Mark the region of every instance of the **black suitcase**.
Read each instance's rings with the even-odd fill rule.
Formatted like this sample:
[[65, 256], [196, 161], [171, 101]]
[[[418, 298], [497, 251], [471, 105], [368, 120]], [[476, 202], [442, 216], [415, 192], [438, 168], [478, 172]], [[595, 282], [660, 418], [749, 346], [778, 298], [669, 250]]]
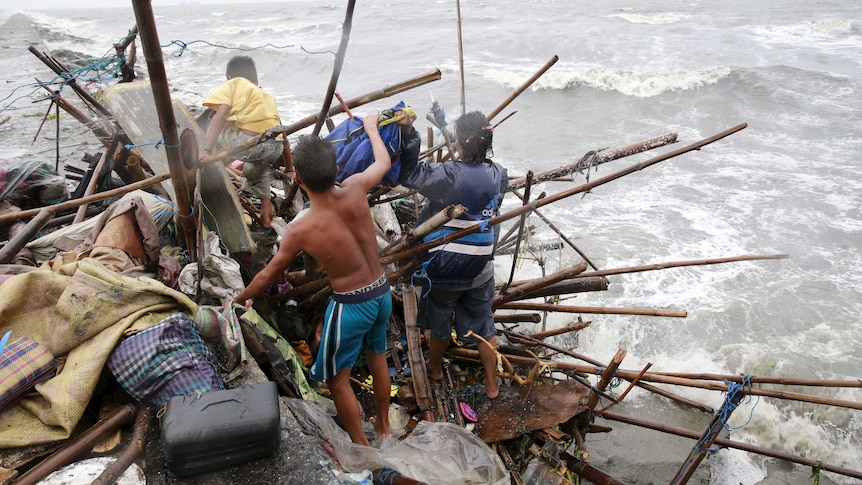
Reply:
[[161, 418], [161, 439], [164, 447], [165, 467], [176, 476], [192, 475], [273, 455], [278, 448], [280, 441], [280, 418], [276, 385], [271, 380], [259, 384], [231, 389], [214, 391], [198, 395], [176, 396], [170, 399]]

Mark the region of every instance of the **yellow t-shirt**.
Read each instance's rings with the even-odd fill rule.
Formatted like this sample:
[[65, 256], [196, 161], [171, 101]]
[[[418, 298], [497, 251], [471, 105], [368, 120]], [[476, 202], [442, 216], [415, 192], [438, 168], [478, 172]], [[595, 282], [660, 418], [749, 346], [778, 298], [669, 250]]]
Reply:
[[280, 124], [280, 122], [274, 97], [244, 77], [236, 77], [225, 82], [207, 97], [203, 105], [217, 111], [219, 105], [225, 104], [231, 107], [227, 120], [238, 128], [260, 133]]

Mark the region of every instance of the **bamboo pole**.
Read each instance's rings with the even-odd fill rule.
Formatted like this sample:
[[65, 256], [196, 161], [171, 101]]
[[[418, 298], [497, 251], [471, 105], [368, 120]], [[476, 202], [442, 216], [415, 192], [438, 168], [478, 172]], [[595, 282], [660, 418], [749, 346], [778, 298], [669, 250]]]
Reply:
[[332, 103], [332, 99], [335, 92], [342, 67], [349, 40], [352, 24], [352, 20], [355, 4], [355, 0], [348, 0], [344, 22], [342, 28], [342, 34], [338, 52], [335, 59], [333, 70], [320, 113], [317, 116], [317, 120], [313, 132], [314, 135], [318, 135], [321, 129], [323, 122], [327, 119], [326, 115]]
[[707, 451], [711, 448], [718, 435], [724, 428], [724, 426], [745, 395], [743, 392], [734, 392], [726, 394], [724, 407], [716, 412], [713, 416], [708, 426], [681, 466], [671, 483], [673, 485], [685, 485], [694, 473], [699, 465], [706, 456]]
[[[665, 135], [615, 149], [598, 151], [593, 162], [594, 166], [635, 154], [644, 152], [670, 144], [677, 142], [678, 133], [670, 133]], [[539, 183], [551, 180], [572, 174], [575, 171], [581, 169], [581, 159], [577, 162], [539, 173], [534, 175], [534, 183]], [[515, 190], [523, 187], [525, 183], [525, 178], [521, 177], [510, 180], [509, 190]]]
[[[603, 277], [591, 277], [589, 278], [577, 278], [563, 281], [549, 285], [537, 290], [527, 293], [511, 301], [516, 301], [526, 299], [538, 298], [548, 296], [557, 296], [565, 294], [599, 291], [604, 291], [608, 289], [609, 281]], [[510, 304], [511, 302], [502, 306]]]
[[399, 251], [450, 221], [457, 218], [467, 211], [463, 205], [458, 204], [448, 206], [432, 216], [427, 220], [406, 233], [402, 238], [394, 242], [382, 250], [379, 255], [384, 256]]
[[138, 413], [137, 417], [133, 425], [133, 433], [129, 444], [126, 448], [114, 462], [107, 466], [103, 472], [92, 482], [92, 485], [110, 485], [115, 484], [125, 471], [143, 451], [146, 446], [152, 409], [150, 406], [143, 406]]
[[[92, 195], [98, 185], [99, 180], [99, 176], [109, 156], [110, 149], [106, 149], [93, 171], [89, 182], [83, 194], [83, 198]], [[86, 214], [88, 204], [83, 204], [78, 207], [75, 217], [72, 222], [73, 224], [81, 222], [84, 218]]]
[[[406, 91], [441, 79], [442, 75], [438, 68], [428, 72], [365, 94], [345, 101], [347, 107], [353, 109], [362, 105]], [[285, 127], [283, 132], [285, 135], [290, 134], [320, 122], [321, 124], [327, 117], [331, 117], [343, 112], [343, 109], [339, 103], [329, 108], [329, 110], [324, 114], [319, 113], [305, 117]]]
[[627, 388], [623, 392], [619, 397], [617, 403], [609, 403], [604, 407], [594, 412], [594, 415], [600, 415], [608, 410], [620, 402], [622, 402], [632, 388], [636, 386], [642, 376], [652, 365], [652, 363], [647, 363], [636, 378], [632, 380]]
[[541, 311], [571, 313], [601, 314], [618, 315], [635, 315], [664, 317], [683, 318], [687, 317], [687, 312], [683, 311], [653, 309], [643, 308], [625, 308], [603, 307], [579, 306], [570, 306], [540, 303], [506, 303], [497, 307], [502, 309], [536, 311]]
[[[747, 387], [743, 390], [745, 394], [796, 401], [862, 410], [862, 402], [850, 401], [792, 392], [778, 391], [767, 389]], [[724, 383], [674, 377], [648, 372], [640, 378], [644, 381], [726, 392], [729, 386]], [[590, 362], [596, 367], [577, 365], [574, 370], [585, 373], [599, 374], [601, 363]], [[629, 380], [636, 377], [637, 372], [622, 369], [617, 371], [617, 376]], [[554, 350], [551, 346], [543, 344]]]
[[[596, 386], [600, 390], [604, 391], [615, 376], [616, 370], [618, 369], [627, 353], [626, 349], [618, 349], [611, 361], [601, 374], [600, 380]], [[598, 394], [591, 394], [586, 406], [592, 413], [600, 398]]]
[[53, 208], [42, 208], [39, 212], [32, 220], [27, 223], [21, 231], [17, 234], [0, 249], [0, 264], [8, 264], [14, 257], [33, 237], [42, 228], [52, 219], [56, 212]]
[[533, 280], [533, 281], [510, 289], [508, 293], [501, 294], [495, 297], [493, 303], [493, 307], [495, 308], [520, 296], [563, 280], [572, 278], [581, 273], [586, 269], [586, 263], [582, 263], [569, 267], [547, 276]]
[[[524, 225], [526, 221], [526, 212], [519, 217], [517, 235], [515, 241], [515, 246], [510, 273], [507, 281], [501, 288], [501, 293], [505, 293], [513, 280], [518, 260], [518, 255], [520, 246], [523, 236]], [[523, 198], [522, 196], [522, 205], [526, 205], [529, 201], [531, 193], [533, 174], [532, 170], [528, 170], [526, 177], [526, 181]]]
[[12, 483], [16, 485], [35, 485], [51, 473], [71, 462], [82, 453], [90, 449], [97, 443], [120, 427], [135, 418], [136, 414], [135, 406], [127, 404], [118, 408], [74, 439], [63, 447], [20, 476]]
[[[827, 464], [810, 458], [801, 457], [787, 453], [724, 438], [719, 437], [713, 442], [718, 445], [740, 450], [807, 466], [819, 468], [825, 471], [856, 478], [862, 478], [862, 471], [858, 471]], [[612, 412], [605, 412], [600, 417], [610, 420], [624, 423], [692, 439], [698, 439], [701, 434], [686, 429], [667, 425]]]
[[508, 314], [502, 315], [498, 314], [494, 314], [493, 317], [494, 322], [499, 323], [524, 323], [528, 322], [533, 323], [541, 323], [541, 315], [537, 313], [519, 313], [517, 314]]
[[490, 121], [504, 109], [525, 90], [531, 85], [551, 67], [559, 60], [559, 56], [555, 55], [514, 92], [508, 97], [496, 108], [487, 115], [488, 120]]
[[541, 339], [559, 335], [570, 332], [574, 331], [578, 331], [590, 326], [592, 322], [587, 321], [587, 322], [580, 321], [580, 322], [574, 324], [551, 330], [547, 331], [534, 333], [530, 334], [530, 337], [537, 339]]
[[791, 386], [835, 387], [862, 387], [862, 379], [848, 380], [832, 380], [802, 379], [779, 377], [749, 376], [722, 374], [694, 373], [656, 372], [653, 374], [691, 379], [730, 381], [740, 383], [746, 378], [753, 384], [777, 384]]
[[460, 0], [456, 0], [457, 26], [459, 61], [460, 83], [460, 88], [461, 98], [460, 96], [461, 112], [462, 115], [466, 113], [465, 84], [465, 75], [463, 51], [462, 30], [462, 25], [460, 4]]
[[[598, 268], [573, 242], [554, 224], [539, 210], [536, 209], [532, 212], [537, 216], [565, 242], [584, 259], [584, 260], [593, 270], [597, 270]], [[524, 201], [527, 201], [527, 195], [522, 196], [517, 190], [513, 190], [513, 193], [518, 197]], [[526, 186], [531, 182], [527, 182]]]
[[[594, 368], [580, 365], [557, 362], [556, 364], [558, 368], [572, 370], [583, 373], [600, 374], [603, 364], [597, 360], [576, 352], [553, 345], [523, 334], [506, 330], [497, 330], [505, 335], [512, 336], [549, 349], [572, 358], [593, 364]], [[643, 382], [638, 382], [637, 386], [675, 401], [695, 408], [703, 411], [712, 412], [711, 408], [707, 406], [669, 392]], [[617, 376], [629, 381], [638, 378], [637, 373], [628, 373], [624, 375], [621, 371], [617, 371]], [[526, 358], [521, 363], [531, 364], [530, 358]], [[514, 361], [510, 356], [509, 359]]]
[[[163, 61], [163, 56], [155, 23], [151, 2], [147, 0], [133, 0], [133, 6], [142, 46], [147, 65], [162, 135], [165, 145], [169, 171], [175, 192], [179, 223], [185, 244], [192, 261], [197, 260], [196, 227], [196, 215], [192, 212], [190, 183], [180, 150], [180, 141], [171, 101], [170, 92]], [[197, 163], [196, 160], [187, 162]]]
[[785, 259], [790, 256], [787, 254], [773, 254], [769, 255], [744, 255], [732, 257], [725, 257], [683, 261], [660, 263], [612, 269], [599, 270], [578, 275], [578, 277], [584, 277], [605, 276], [665, 269], [689, 266], [694, 266], [720, 264], [735, 262], [759, 260], [766, 260]]
[[[98, 101], [89, 93], [80, 87], [75, 78], [72, 78], [65, 83], [73, 89], [90, 108], [107, 118], [111, 118], [111, 113]], [[27, 49], [58, 75], [68, 77], [69, 70], [55, 59], [39, 51], [32, 45]]]
[[[747, 123], [743, 123], [715, 135], [678, 149], [655, 157], [631, 166], [599, 179], [558, 193], [548, 197], [536, 200], [526, 205], [490, 219], [487, 224], [492, 226], [543, 206], [583, 192], [589, 191], [596, 187], [612, 181], [634, 172], [642, 170], [660, 162], [691, 151], [698, 150], [703, 147], [737, 132], [747, 127]], [[452, 234], [448, 237], [435, 240], [386, 257], [382, 262], [387, 264], [410, 257], [450, 241], [478, 231], [480, 227], [476, 226], [463, 229]], [[596, 275], [592, 272], [589, 276]]]

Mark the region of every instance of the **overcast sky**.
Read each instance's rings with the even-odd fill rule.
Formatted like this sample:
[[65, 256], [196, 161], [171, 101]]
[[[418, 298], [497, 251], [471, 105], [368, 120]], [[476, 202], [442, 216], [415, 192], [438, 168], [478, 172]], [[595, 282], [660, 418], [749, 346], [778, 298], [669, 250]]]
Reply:
[[[9, 10], [23, 10], [61, 8], [119, 7], [124, 6], [132, 7], [131, 0], [0, 0], [0, 9]], [[179, 0], [152, 0], [152, 5], [167, 5], [181, 3], [191, 3], [191, 2]], [[194, 3], [230, 3], [230, 0], [194, 0]]]

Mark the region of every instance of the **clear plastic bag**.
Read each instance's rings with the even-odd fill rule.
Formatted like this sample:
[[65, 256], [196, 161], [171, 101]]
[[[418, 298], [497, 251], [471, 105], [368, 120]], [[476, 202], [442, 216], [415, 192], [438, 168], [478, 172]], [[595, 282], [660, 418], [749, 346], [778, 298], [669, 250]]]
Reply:
[[317, 434], [332, 445], [342, 466], [349, 471], [373, 470], [384, 467], [392, 468], [409, 477], [429, 483], [444, 485], [510, 485], [510, 476], [502, 461], [490, 447], [469, 431], [455, 424], [421, 421], [409, 436], [402, 441], [390, 437], [381, 441], [378, 448], [354, 444], [344, 430], [340, 428], [323, 408], [313, 402], [296, 399], [285, 399], [298, 420], [307, 431]]
[[22, 208], [42, 207], [59, 203], [68, 200], [70, 192], [64, 177], [56, 172], [48, 163], [37, 161], [25, 161], [21, 162], [0, 163], [0, 200], [6, 200]]

